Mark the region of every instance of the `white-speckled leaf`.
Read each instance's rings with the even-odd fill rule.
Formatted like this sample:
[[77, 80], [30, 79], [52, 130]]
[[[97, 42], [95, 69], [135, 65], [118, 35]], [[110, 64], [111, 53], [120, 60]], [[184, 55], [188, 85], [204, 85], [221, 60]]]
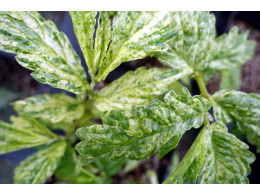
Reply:
[[74, 50], [67, 37], [64, 33], [59, 31], [53, 22], [46, 20], [37, 12], [0, 12], [0, 50], [11, 53], [17, 54], [16, 59], [20, 65], [26, 68], [35, 71], [31, 74], [37, 81], [48, 84], [54, 87], [64, 89], [78, 94], [87, 90], [89, 86], [86, 79], [86, 74], [83, 67], [82, 68], [80, 59]]
[[250, 165], [255, 159], [254, 154], [248, 150], [249, 147], [238, 139], [233, 135], [228, 133], [226, 126], [222, 123], [217, 122], [203, 128], [196, 139], [192, 146], [181, 162], [173, 172], [169, 176], [164, 183], [195, 183], [198, 178], [199, 183], [224, 184], [231, 184], [248, 183], [248, 180], [246, 176], [250, 173]]
[[197, 70], [202, 70], [206, 68], [208, 64], [212, 57], [212, 53], [214, 49], [215, 29], [215, 16], [207, 12], [194, 12], [186, 11], [184, 12], [171, 12], [171, 28], [176, 30], [178, 33], [178, 35], [170, 41], [165, 44], [168, 49], [165, 51], [160, 52], [156, 52], [152, 54], [160, 60], [163, 64], [173, 68], [178, 68], [183, 67], [190, 66]]
[[255, 42], [247, 40], [248, 36], [248, 32], [246, 32], [239, 34], [237, 27], [233, 27], [228, 34], [225, 34], [217, 38], [215, 42], [216, 42], [214, 49], [214, 56], [212, 60], [209, 65], [209, 68], [215, 70], [220, 71], [222, 76], [221, 84], [220, 89], [237, 89], [240, 82], [241, 72], [241, 68], [247, 61], [253, 57], [254, 52]]
[[139, 11], [135, 12], [131, 11], [121, 11], [114, 17], [113, 26], [112, 37], [112, 41], [110, 45], [105, 59], [102, 63], [98, 72], [98, 81], [104, 80], [109, 73], [117, 67], [123, 62], [129, 61], [146, 57], [150, 53], [156, 51], [161, 51], [166, 49], [165, 45], [162, 43], [169, 40], [176, 36], [176, 30], [170, 27], [170, 12], [143, 12]]
[[209, 130], [211, 135], [211, 140], [207, 142], [207, 151], [205, 155], [206, 156], [203, 169], [199, 177], [199, 183], [216, 184], [239, 184], [248, 183], [247, 175], [251, 174], [250, 173], [250, 163], [254, 162], [255, 158], [254, 154], [249, 151], [249, 147], [244, 143], [238, 139], [233, 135], [228, 133], [226, 126], [222, 123], [215, 122], [211, 125]]
[[204, 127], [200, 132], [196, 139], [192, 145], [188, 152], [182, 160], [180, 164], [172, 171], [168, 177], [164, 182], [166, 184], [183, 184], [188, 182], [193, 183], [195, 183], [200, 172], [204, 164], [205, 156], [208, 142], [210, 141], [210, 136], [209, 127]]
[[64, 141], [59, 141], [50, 145], [45, 148], [41, 149], [34, 154], [31, 155], [21, 162], [21, 163], [15, 170], [14, 183], [19, 184], [37, 184], [44, 183], [47, 179], [49, 177], [52, 175], [58, 166], [60, 162], [61, 157], [63, 156], [66, 148], [66, 142]]
[[184, 76], [190, 75], [192, 73], [192, 69], [188, 67], [184, 69], [178, 69], [172, 70], [153, 68], [147, 70], [145, 67], [141, 67], [136, 70], [128, 72], [118, 79], [114, 81], [102, 89], [97, 93], [97, 98], [95, 102], [95, 106], [102, 111], [114, 109], [131, 109], [131, 105], [145, 105], [151, 103], [154, 96], [163, 94], [167, 92], [168, 86], [170, 84]]
[[57, 136], [51, 132], [48, 128], [38, 121], [27, 116], [21, 116], [19, 117], [12, 117], [11, 120], [14, 124], [9, 124], [4, 122], [0, 122], [0, 154], [8, 153], [14, 151], [22, 149], [29, 148], [37, 146], [44, 144], [49, 143], [57, 139]]
[[26, 114], [30, 115], [35, 118], [39, 119], [47, 123], [72, 122], [78, 119], [83, 115], [84, 111], [84, 106], [83, 104], [78, 102], [78, 100], [62, 93], [60, 94], [52, 94], [38, 95], [22, 100], [16, 101], [13, 105], [15, 110], [20, 114]]
[[253, 94], [247, 94], [242, 92], [231, 90], [223, 90], [216, 92], [213, 96], [214, 102], [213, 107], [215, 119], [218, 121], [222, 121], [226, 124], [231, 122], [233, 124], [232, 131], [237, 135], [241, 137], [246, 137], [249, 142], [257, 147], [258, 153], [260, 150], [260, 95], [252, 93]]
[[[89, 68], [89, 72], [92, 78], [95, 76], [106, 54], [109, 44], [111, 40], [111, 36], [112, 28], [108, 12], [99, 12], [97, 17], [97, 11], [74, 11], [70, 13], [72, 19], [74, 28], [77, 38], [82, 50], [87, 64]], [[97, 25], [97, 29], [95, 32], [95, 25]]]
[[104, 125], [93, 125], [89, 127], [84, 127], [77, 130], [77, 136], [83, 141], [76, 145], [76, 149], [80, 154], [81, 163], [85, 164], [107, 155], [112, 159], [122, 158], [126, 158], [134, 160], [138, 160], [147, 158], [159, 150], [159, 158], [161, 158], [171, 150], [176, 147], [183, 133], [193, 127], [197, 128], [201, 126], [203, 122], [203, 113], [210, 108], [210, 102], [199, 95], [192, 97], [187, 89], [184, 89], [184, 96], [178, 96], [172, 91], [165, 95], [164, 102], [158, 100], [154, 100], [154, 104], [143, 106], [132, 106], [132, 109], [128, 111], [113, 110], [104, 112], [103, 121]]

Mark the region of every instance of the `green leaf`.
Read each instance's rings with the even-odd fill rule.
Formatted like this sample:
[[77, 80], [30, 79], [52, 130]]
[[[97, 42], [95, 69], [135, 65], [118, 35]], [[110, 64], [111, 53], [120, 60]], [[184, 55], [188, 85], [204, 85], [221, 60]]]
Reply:
[[241, 82], [241, 68], [239, 67], [235, 68], [231, 68], [228, 70], [222, 70], [221, 73], [221, 78], [220, 89], [234, 89], [234, 90], [238, 89], [239, 86]]
[[191, 183], [195, 183], [197, 179], [197, 177], [201, 170], [203, 166], [207, 147], [207, 143], [210, 141], [210, 137], [208, 127], [204, 127], [200, 132], [196, 139], [187, 153], [179, 165], [172, 171], [168, 177], [164, 182], [164, 184], [181, 184], [189, 182]]
[[136, 70], [128, 72], [118, 79], [114, 81], [102, 89], [97, 93], [97, 98], [95, 102], [95, 106], [102, 111], [114, 109], [131, 109], [131, 105], [145, 105], [151, 103], [155, 95], [160, 95], [166, 93], [169, 85], [180, 78], [186, 75], [190, 75], [192, 73], [192, 69], [188, 67], [184, 69], [167, 70], [163, 69], [153, 68], [147, 70], [145, 67], [141, 67]]
[[76, 99], [62, 93], [60, 94], [49, 94], [39, 95], [25, 99], [26, 100], [21, 100], [14, 102], [14, 109], [20, 114], [27, 114], [33, 117], [42, 121], [48, 125], [61, 127], [61, 123], [71, 123], [76, 120], [80, 119], [84, 112], [84, 105]]
[[64, 33], [59, 31], [53, 22], [46, 20], [37, 12], [0, 12], [0, 37], [1, 41], [0, 45], [0, 49], [6, 52], [17, 54], [16, 59], [21, 66], [34, 71], [31, 75], [39, 82], [48, 84], [54, 87], [63, 89], [78, 94], [86, 91], [89, 87], [86, 78], [86, 74], [83, 67], [82, 68], [80, 59], [74, 50], [67, 37]]
[[130, 11], [121, 11], [114, 17], [113, 26], [112, 37], [112, 41], [109, 47], [106, 57], [102, 63], [98, 72], [98, 76], [97, 81], [104, 80], [109, 73], [117, 67], [123, 62], [129, 61], [146, 57], [149, 53], [157, 51], [161, 51], [166, 49], [165, 45], [162, 43], [169, 40], [176, 36], [176, 30], [170, 27], [170, 12], [146, 12], [136, 11], [138, 12]]
[[65, 151], [66, 147], [66, 142], [62, 141], [60, 141], [52, 144], [45, 148], [40, 150], [34, 154], [31, 155], [21, 162], [20, 166], [15, 169], [14, 183], [19, 184], [35, 184], [44, 183], [47, 179], [49, 177], [52, 175], [58, 166], [59, 162]]
[[217, 184], [221, 183], [225, 184], [244, 183], [248, 183], [248, 179], [246, 177], [250, 172], [250, 165], [255, 159], [254, 155], [248, 150], [249, 147], [238, 139], [233, 135], [228, 133], [226, 126], [222, 123], [217, 122], [203, 128], [196, 139], [192, 146], [184, 158], [175, 170], [169, 176], [164, 183], [187, 183], [185, 182], [195, 183], [198, 177], [199, 183], [210, 183]]
[[186, 11], [184, 12], [171, 12], [171, 28], [178, 32], [178, 35], [170, 41], [165, 44], [168, 49], [164, 51], [156, 52], [152, 54], [160, 60], [163, 64], [175, 69], [176, 68], [191, 66], [196, 70], [202, 70], [206, 68], [208, 64], [212, 57], [212, 53], [214, 49], [215, 29], [215, 16], [206, 12], [192, 12]]
[[[89, 68], [90, 74], [93, 78], [100, 66], [106, 54], [111, 38], [112, 29], [110, 20], [109, 13], [105, 12], [100, 12], [96, 21], [97, 11], [74, 11], [70, 13], [73, 22], [74, 30], [83, 53], [87, 64]], [[95, 25], [97, 25], [97, 29], [95, 33], [95, 30]], [[94, 39], [94, 33], [96, 38]]]
[[103, 158], [98, 159], [95, 163], [99, 169], [105, 172], [107, 176], [111, 177], [112, 176], [116, 175], [121, 169], [123, 166], [127, 161], [128, 160], [124, 159], [111, 160], [107, 157], [103, 157]]
[[68, 145], [67, 144], [66, 150], [64, 155], [61, 159], [59, 165], [60, 166], [56, 169], [55, 174], [58, 178], [59, 180], [66, 181], [70, 183], [80, 183], [84, 184], [94, 183], [100, 183], [100, 181], [98, 182], [98, 177], [87, 171], [81, 167], [76, 156], [76, 154], [75, 149]]
[[254, 154], [249, 151], [247, 145], [238, 139], [233, 135], [228, 133], [226, 126], [222, 123], [216, 123], [218, 122], [212, 124], [210, 128], [211, 134], [211, 141], [207, 142], [207, 147], [206, 158], [202, 172], [199, 179], [199, 183], [224, 184], [239, 184], [248, 183], [248, 180], [246, 176], [250, 174], [250, 163], [254, 162], [255, 158]]
[[248, 94], [232, 90], [222, 90], [217, 92], [213, 96], [214, 101], [213, 106], [214, 114], [216, 121], [222, 121], [226, 124], [228, 123], [232, 123], [232, 131], [237, 135], [241, 137], [246, 137], [249, 142], [257, 147], [258, 153], [260, 150], [260, 94]]
[[45, 126], [38, 121], [30, 117], [26, 116], [22, 116], [18, 117], [12, 117], [13, 124], [9, 124], [4, 122], [0, 122], [0, 154], [2, 154], [18, 150], [37, 146], [52, 142], [57, 139], [57, 136], [54, 134]]
[[214, 50], [214, 56], [211, 62], [210, 63], [209, 67], [216, 70], [221, 70], [225, 69], [234, 68], [242, 65], [248, 61], [249, 59], [253, 57], [254, 51], [255, 43], [256, 42], [247, 40], [248, 36], [248, 31], [239, 34], [238, 29], [237, 27], [233, 27], [229, 32], [228, 34], [225, 34], [217, 38], [215, 42], [216, 42]]
[[138, 160], [147, 158], [152, 155], [159, 149], [159, 158], [161, 158], [171, 150], [176, 147], [183, 133], [193, 127], [197, 128], [201, 126], [203, 122], [203, 113], [210, 108], [210, 102], [200, 96], [194, 96], [193, 98], [185, 87], [183, 96], [178, 96], [172, 91], [167, 94], [164, 99], [165, 103], [155, 99], [154, 104], [146, 106], [133, 106], [131, 110], [125, 111], [113, 110], [104, 112], [103, 121], [104, 125], [93, 125], [89, 127], [84, 127], [77, 130], [77, 136], [83, 141], [76, 145], [76, 149], [79, 153], [83, 164], [86, 164], [97, 159], [108, 155], [112, 160], [120, 158], [127, 158], [133, 160]]
[[221, 84], [220, 89], [237, 89], [240, 83], [241, 72], [241, 68], [247, 61], [253, 57], [254, 52], [255, 42], [247, 40], [248, 35], [248, 31], [243, 33], [239, 33], [237, 27], [233, 27], [228, 34], [225, 34], [217, 38], [216, 41], [214, 51], [214, 56], [212, 60], [209, 65], [209, 68], [215, 70], [220, 71], [222, 76]]

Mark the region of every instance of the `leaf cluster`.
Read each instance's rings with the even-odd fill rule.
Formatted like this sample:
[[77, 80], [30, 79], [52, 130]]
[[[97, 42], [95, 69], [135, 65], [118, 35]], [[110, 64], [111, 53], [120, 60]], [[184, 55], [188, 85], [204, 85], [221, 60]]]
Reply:
[[[38, 81], [76, 94], [75, 98], [64, 93], [39, 95], [14, 102], [13, 106], [18, 115], [11, 117], [12, 124], [0, 122], [0, 154], [33, 147], [37, 149], [35, 153], [26, 158], [15, 171], [14, 183], [43, 183], [53, 174], [59, 179], [59, 183], [111, 183], [112, 177], [119, 172], [124, 165], [132, 160], [147, 159], [158, 151], [161, 158], [176, 147], [186, 130], [195, 129], [200, 132], [190, 149], [180, 163], [176, 165], [164, 183], [240, 183], [248, 183], [247, 175], [250, 174], [250, 165], [255, 159], [254, 155], [248, 151], [248, 146], [236, 137], [245, 138], [260, 151], [260, 94], [248, 94], [237, 91], [240, 80], [241, 66], [253, 56], [254, 42], [247, 40], [248, 32], [240, 33], [236, 27], [232, 28], [228, 34], [216, 37], [214, 16], [207, 12], [131, 12], [127, 11], [111, 12], [84, 11], [86, 12], [70, 12], [75, 33], [87, 64], [91, 82], [87, 82], [87, 74], [81, 64], [81, 60], [74, 50], [67, 36], [58, 30], [54, 23], [44, 19], [38, 12], [0, 12], [0, 50], [16, 54], [16, 60], [22, 66], [33, 71], [32, 77]], [[149, 68], [141, 67], [127, 73], [98, 91], [94, 92], [96, 84], [106, 79], [107, 75], [122, 63], [147, 57], [152, 55], [167, 67], [163, 68]], [[215, 73], [221, 74], [221, 90], [212, 95], [207, 92], [206, 84]], [[191, 78], [196, 79], [202, 95], [192, 96], [188, 89], [179, 90], [181, 83], [188, 83]], [[147, 175], [154, 183], [158, 183], [154, 172], [148, 171]], [[213, 116], [208, 112], [212, 106], [215, 121], [208, 120]], [[229, 133], [226, 124], [232, 124], [231, 130], [235, 135]], [[57, 134], [55, 130], [63, 130], [63, 135]]]

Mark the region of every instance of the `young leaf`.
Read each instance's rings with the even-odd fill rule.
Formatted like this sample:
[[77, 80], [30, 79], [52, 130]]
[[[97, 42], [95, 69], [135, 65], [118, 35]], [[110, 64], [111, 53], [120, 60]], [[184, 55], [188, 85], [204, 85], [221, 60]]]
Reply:
[[117, 67], [123, 62], [129, 61], [146, 57], [150, 53], [156, 51], [161, 51], [167, 49], [162, 43], [171, 39], [176, 35], [176, 30], [170, 27], [170, 12], [148, 12], [136, 11], [138, 12], [130, 11], [121, 11], [123, 12], [118, 12], [113, 21], [112, 41], [108, 50], [106, 57], [102, 63], [98, 72], [98, 76], [97, 81], [104, 80], [109, 73]]
[[250, 165], [255, 159], [255, 155], [248, 150], [248, 146], [233, 135], [228, 133], [226, 126], [222, 123], [213, 123], [210, 128], [211, 128], [211, 141], [207, 142], [207, 152], [205, 156], [206, 158], [202, 172], [199, 178], [199, 183], [224, 184], [235, 184], [248, 183], [248, 180], [246, 176], [250, 174]]
[[220, 89], [234, 89], [234, 90], [238, 89], [239, 85], [241, 82], [241, 67], [237, 67], [235, 68], [231, 68], [227, 70], [224, 70], [220, 71], [221, 75]]
[[14, 108], [20, 115], [23, 114], [28, 114], [47, 123], [71, 122], [78, 119], [83, 115], [84, 109], [84, 105], [79, 103], [75, 98], [69, 96], [62, 93], [60, 94], [48, 94], [33, 96], [35, 97], [30, 97], [24, 100], [21, 100], [14, 102]]
[[212, 60], [209, 65], [209, 68], [213, 69], [221, 72], [222, 78], [221, 85], [221, 89], [237, 89], [239, 84], [240, 84], [241, 70], [242, 65], [246, 63], [250, 59], [251, 59], [254, 53], [255, 42], [247, 40], [248, 32], [246, 32], [239, 34], [237, 27], [233, 27], [228, 34], [225, 34], [217, 38], [214, 50], [214, 56]]
[[239, 35], [238, 29], [237, 27], [233, 27], [229, 32], [228, 34], [225, 34], [221, 36], [216, 39], [216, 47], [214, 51], [214, 57], [210, 63], [210, 68], [217, 70], [230, 69], [228, 68], [240, 66], [242, 65], [253, 56], [253, 51], [255, 46], [255, 42], [247, 40], [248, 36], [248, 32], [240, 33]]
[[62, 141], [60, 141], [52, 144], [45, 148], [40, 150], [34, 154], [31, 155], [21, 162], [20, 166], [15, 169], [14, 183], [19, 184], [35, 184], [44, 183], [47, 179], [49, 177], [52, 175], [58, 166], [59, 162], [65, 151], [66, 147], [66, 142]]
[[59, 31], [53, 22], [46, 20], [37, 12], [0, 12], [0, 40], [1, 38], [0, 49], [6, 52], [17, 54], [16, 59], [20, 65], [26, 68], [35, 71], [31, 74], [37, 81], [48, 84], [54, 87], [64, 89], [78, 94], [87, 90], [88, 86], [84, 69], [81, 65], [80, 59], [77, 55], [65, 34]]
[[170, 41], [164, 44], [169, 48], [164, 51], [156, 52], [152, 54], [160, 60], [163, 64], [173, 68], [178, 68], [183, 67], [190, 66], [197, 70], [203, 70], [208, 66], [208, 62], [211, 60], [214, 47], [213, 47], [215, 36], [215, 16], [206, 12], [186, 12], [171, 12], [171, 28], [176, 30], [178, 33], [178, 35]]
[[152, 98], [156, 95], [160, 95], [167, 92], [167, 86], [182, 77], [186, 75], [190, 75], [192, 73], [192, 69], [188, 67], [184, 69], [167, 70], [155, 68], [148, 69], [148, 71], [145, 67], [141, 67], [136, 70], [128, 72], [118, 79], [114, 81], [102, 89], [97, 93], [97, 98], [95, 102], [95, 106], [102, 111], [114, 109], [131, 109], [131, 105], [144, 105], [148, 104], [152, 102]]
[[228, 133], [226, 126], [222, 123], [217, 122], [203, 128], [190, 149], [182, 161], [174, 171], [169, 176], [164, 183], [187, 183], [185, 182], [195, 183], [198, 177], [199, 183], [211, 183], [215, 184], [224, 183], [224, 184], [231, 183], [231, 184], [238, 183], [248, 183], [248, 179], [246, 177], [250, 172], [250, 165], [255, 159], [254, 155], [248, 150], [248, 146], [242, 142], [233, 135]]
[[186, 88], [183, 96], [178, 96], [172, 91], [167, 94], [164, 99], [165, 103], [155, 99], [154, 104], [143, 106], [133, 106], [131, 110], [127, 111], [112, 110], [104, 112], [103, 121], [104, 125], [93, 125], [89, 127], [84, 127], [77, 130], [77, 136], [83, 141], [76, 145], [76, 149], [79, 153], [83, 164], [86, 164], [97, 159], [108, 155], [111, 159], [126, 158], [134, 160], [138, 160], [147, 158], [159, 150], [159, 158], [161, 158], [171, 150], [176, 147], [183, 133], [193, 127], [197, 128], [201, 126], [203, 122], [203, 113], [210, 108], [210, 104], [207, 100], [200, 96], [196, 96], [192, 97]]
[[222, 90], [217, 92], [213, 96], [214, 101], [213, 106], [214, 114], [216, 121], [222, 121], [226, 124], [231, 122], [233, 124], [232, 131], [237, 135], [241, 137], [246, 137], [250, 144], [256, 145], [258, 151], [260, 151], [260, 94], [248, 94], [232, 90]]
[[[109, 44], [111, 40], [111, 35], [112, 29], [109, 16], [109, 13], [105, 12], [100, 12], [96, 21], [97, 11], [83, 11], [85, 12], [77, 11], [71, 11], [70, 14], [72, 18], [75, 33], [84, 55], [87, 64], [89, 68], [90, 75], [93, 77], [96, 73], [100, 66], [106, 54]], [[97, 25], [97, 29], [95, 33], [95, 25]], [[95, 40], [93, 38], [95, 34]]]
[[0, 154], [8, 153], [14, 151], [18, 150], [37, 146], [52, 142], [58, 137], [54, 134], [46, 127], [42, 124], [36, 120], [30, 117], [26, 116], [21, 116], [19, 117], [12, 117], [13, 124], [9, 124], [4, 122], [0, 122]]
[[210, 138], [208, 128], [210, 127], [204, 127], [200, 132], [196, 139], [180, 164], [172, 171], [168, 177], [164, 182], [164, 184], [181, 184], [189, 182], [191, 183], [195, 183], [197, 179], [197, 177], [201, 170], [202, 169], [205, 157], [207, 145], [206, 145], [209, 141]]

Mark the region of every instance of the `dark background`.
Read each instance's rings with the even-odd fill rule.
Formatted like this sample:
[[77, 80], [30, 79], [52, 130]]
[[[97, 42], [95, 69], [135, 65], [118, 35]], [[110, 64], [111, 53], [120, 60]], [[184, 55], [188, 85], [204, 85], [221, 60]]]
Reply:
[[[63, 91], [37, 82], [31, 78], [30, 71], [18, 65], [14, 58], [14, 55], [0, 51], [0, 120], [9, 121], [10, 115], [15, 114], [10, 104], [12, 101], [25, 98], [36, 94], [51, 93], [57, 93]], [[249, 39], [256, 41], [257, 45], [256, 45], [254, 58], [244, 65], [242, 75], [242, 81], [240, 86], [240, 90], [249, 93], [260, 93], [260, 12], [239, 12], [212, 12], [216, 17], [216, 24], [217, 34], [220, 35], [229, 31], [232, 26], [237, 25], [241, 32], [249, 29]], [[125, 178], [141, 177], [140, 175], [148, 169], [154, 169], [158, 174], [160, 182], [162, 181], [167, 177], [168, 171], [167, 167], [169, 166], [172, 153], [170, 153], [162, 159], [158, 160], [155, 155], [140, 164], [140, 166], [131, 173], [127, 175], [118, 174], [114, 179], [113, 183], [124, 183]], [[35, 151], [32, 149], [27, 149], [3, 155], [0, 155], [0, 183], [12, 183], [13, 171], [15, 167], [19, 165], [19, 162]], [[87, 67], [74, 33], [71, 19], [68, 12], [40, 12], [45, 18], [54, 21], [57, 25], [59, 29], [67, 34], [73, 46], [80, 57], [84, 67], [87, 71]], [[111, 73], [108, 76], [105, 82], [100, 83], [99, 88], [116, 79], [129, 70], [133, 70], [140, 66], [144, 65], [148, 67], [155, 66], [163, 66], [155, 58], [147, 58], [146, 59], [138, 60], [131, 62], [124, 63]], [[255, 147], [249, 144], [251, 150], [256, 156], [256, 160], [251, 166], [251, 173], [249, 176], [250, 183], [260, 183], [260, 177], [258, 177], [260, 170], [260, 155], [256, 153]], [[178, 150], [182, 158], [186, 153], [196, 136], [197, 132], [193, 131], [188, 131], [183, 138], [176, 150]], [[220, 78], [216, 77], [207, 86], [210, 93], [214, 93], [219, 87]], [[198, 94], [199, 92], [196, 83], [192, 81], [192, 94]]]

